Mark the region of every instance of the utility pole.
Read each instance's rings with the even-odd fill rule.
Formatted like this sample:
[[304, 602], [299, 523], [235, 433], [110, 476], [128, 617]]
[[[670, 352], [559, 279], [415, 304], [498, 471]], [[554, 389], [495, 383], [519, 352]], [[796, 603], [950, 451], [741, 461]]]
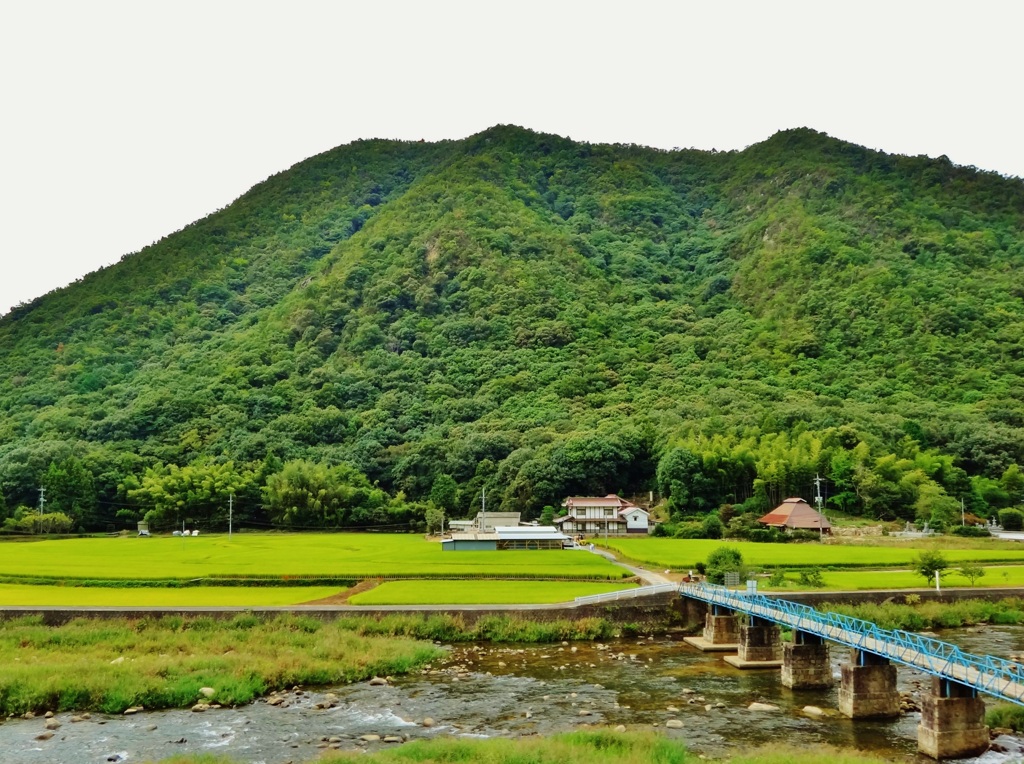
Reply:
[[233, 509], [233, 493], [229, 495], [229, 540], [232, 536], [232, 531]]
[[480, 532], [482, 533], [486, 531], [486, 490], [485, 485], [482, 489], [482, 506], [481, 513]]
[[821, 493], [821, 483], [823, 479], [818, 475], [816, 474], [814, 481], [816, 489], [816, 494], [815, 501], [820, 514], [822, 510], [823, 501]]
[[45, 488], [40, 486], [39, 491], [39, 513], [40, 515], [44, 514], [45, 496]]

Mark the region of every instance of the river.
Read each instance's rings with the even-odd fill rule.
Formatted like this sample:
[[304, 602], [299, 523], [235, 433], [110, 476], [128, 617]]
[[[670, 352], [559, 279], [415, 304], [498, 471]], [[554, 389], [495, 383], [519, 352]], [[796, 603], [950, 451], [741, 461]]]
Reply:
[[[220, 753], [250, 764], [278, 764], [313, 761], [325, 746], [373, 748], [391, 743], [359, 741], [361, 735], [395, 736], [413, 739], [445, 734], [482, 737], [556, 733], [591, 725], [624, 725], [628, 728], [659, 728], [700, 754], [719, 755], [771, 742], [825, 743], [902, 757], [915, 755], [917, 714], [911, 712], [893, 721], [852, 721], [836, 714], [836, 691], [792, 691], [781, 686], [778, 671], [743, 671], [726, 666], [718, 655], [701, 653], [674, 638], [663, 637], [556, 645], [455, 645], [443, 660], [418, 674], [394, 678], [388, 686], [355, 685], [281, 694], [285, 702], [276, 706], [263, 701], [236, 709], [213, 709], [200, 713], [184, 710], [144, 712], [129, 716], [92, 715], [87, 721], [71, 722], [71, 714], [58, 714], [60, 726], [49, 740], [36, 739], [44, 730], [44, 719], [10, 719], [0, 724], [0, 750], [3, 760], [39, 764], [159, 760], [180, 753]], [[1001, 655], [1024, 652], [1024, 628], [1009, 626], [989, 626], [948, 631], [941, 637], [974, 652]], [[923, 674], [900, 667], [899, 689], [916, 697], [929, 680]], [[975, 761], [991, 764], [1024, 760], [1023, 755], [989, 753]], [[755, 701], [779, 706], [776, 711], [751, 711], [746, 706]], [[801, 711], [806, 706], [819, 706], [828, 715], [814, 719]], [[835, 675], [847, 650], [832, 647]], [[670, 718], [682, 721], [681, 729], [664, 729]], [[1011, 748], [1022, 741], [999, 739]], [[422, 725], [427, 716], [435, 721], [432, 727]]]

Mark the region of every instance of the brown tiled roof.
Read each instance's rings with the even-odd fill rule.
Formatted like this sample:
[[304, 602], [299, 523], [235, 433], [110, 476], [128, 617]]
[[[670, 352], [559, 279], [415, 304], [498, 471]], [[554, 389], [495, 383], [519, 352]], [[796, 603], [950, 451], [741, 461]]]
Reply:
[[786, 499], [776, 508], [759, 519], [759, 523], [771, 526], [783, 526], [794, 529], [829, 530], [832, 526], [828, 520], [802, 499], [793, 497]]

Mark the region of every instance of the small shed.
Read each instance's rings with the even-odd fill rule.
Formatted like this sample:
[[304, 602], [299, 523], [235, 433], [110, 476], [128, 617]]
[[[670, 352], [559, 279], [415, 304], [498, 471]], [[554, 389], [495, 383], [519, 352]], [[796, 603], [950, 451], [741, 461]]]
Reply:
[[831, 524], [825, 516], [816, 510], [800, 497], [788, 498], [772, 511], [760, 518], [758, 522], [766, 526], [778, 528], [809, 530], [831, 533]]

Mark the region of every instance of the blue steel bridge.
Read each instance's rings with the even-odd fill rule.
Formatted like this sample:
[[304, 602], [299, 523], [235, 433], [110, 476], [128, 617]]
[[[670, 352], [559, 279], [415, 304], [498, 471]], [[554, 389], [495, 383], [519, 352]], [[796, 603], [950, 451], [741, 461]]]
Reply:
[[952, 644], [903, 630], [883, 628], [872, 622], [830, 612], [824, 612], [805, 605], [763, 595], [743, 592], [705, 583], [684, 583], [679, 586], [679, 594], [722, 608], [781, 625], [868, 653], [914, 668], [931, 675], [1013, 703], [1024, 705], [1024, 666], [999, 657], [971, 654]]

